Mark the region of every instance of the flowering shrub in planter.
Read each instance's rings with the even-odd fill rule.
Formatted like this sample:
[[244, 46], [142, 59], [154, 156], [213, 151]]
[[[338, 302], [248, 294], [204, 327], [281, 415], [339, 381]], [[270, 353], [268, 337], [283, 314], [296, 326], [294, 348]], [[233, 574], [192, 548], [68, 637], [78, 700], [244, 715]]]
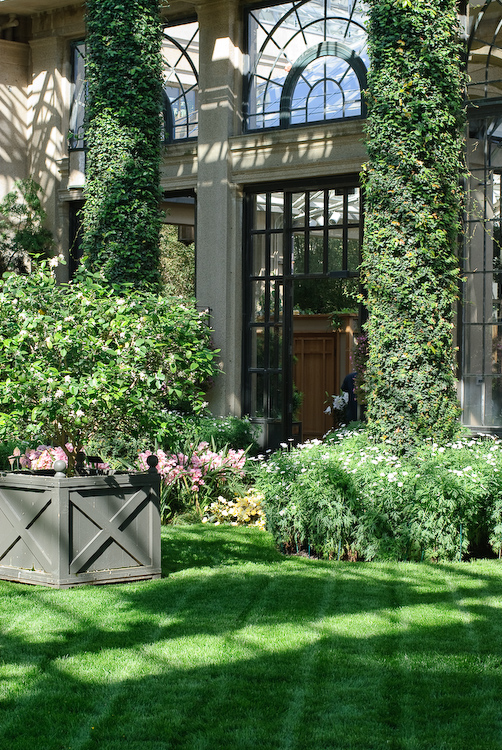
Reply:
[[[202, 442], [187, 453], [182, 452], [167, 454], [160, 450], [155, 451], [158, 458], [157, 470], [161, 476], [161, 513], [163, 522], [166, 522], [174, 507], [193, 506], [200, 517], [212, 497], [225, 486], [231, 485], [233, 480], [243, 479], [246, 453], [243, 449], [237, 450], [232, 449], [216, 451], [211, 448], [207, 442]], [[141, 470], [147, 470], [147, 459], [151, 452], [146, 450], [139, 455], [138, 465]]]
[[[33, 449], [27, 449], [24, 454], [19, 455], [19, 463], [21, 467], [34, 471], [45, 470], [52, 470], [55, 460], [61, 460], [66, 462], [68, 454], [73, 454], [73, 447], [70, 443], [66, 443], [65, 448], [41, 445]], [[110, 469], [109, 463], [98, 463], [93, 467], [101, 473]]]
[[[50, 262], [39, 262], [29, 275], [6, 274], [0, 294], [0, 439], [12, 436], [33, 440], [41, 438], [63, 449], [71, 474], [74, 467], [76, 454], [98, 434], [101, 426], [133, 436], [146, 436], [153, 442], [162, 432], [168, 409], [180, 408], [197, 413], [204, 410], [205, 387], [216, 374], [216, 352], [212, 350], [206, 316], [180, 301], [105, 283], [98, 275], [81, 270], [73, 282], [57, 285]], [[68, 442], [74, 446], [74, 452], [66, 448]]]

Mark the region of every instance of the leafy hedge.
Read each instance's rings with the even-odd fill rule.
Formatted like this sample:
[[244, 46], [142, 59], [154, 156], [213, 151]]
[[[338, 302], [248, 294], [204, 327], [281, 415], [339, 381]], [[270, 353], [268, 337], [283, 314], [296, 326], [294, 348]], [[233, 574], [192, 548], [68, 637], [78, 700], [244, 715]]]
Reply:
[[367, 145], [369, 160], [362, 174], [365, 203], [365, 233], [362, 273], [369, 318], [366, 328], [369, 340], [369, 358], [366, 375], [367, 418], [371, 430], [378, 438], [402, 449], [428, 436], [440, 441], [449, 440], [457, 431], [459, 410], [455, 389], [452, 319], [459, 275], [456, 253], [461, 213], [462, 195], [459, 183], [462, 170], [463, 80], [455, 0], [369, 0], [369, 49], [371, 60], [367, 97], [368, 110]]
[[30, 256], [48, 255], [52, 249], [54, 244], [51, 233], [44, 225], [46, 218], [46, 213], [43, 208], [41, 196], [43, 192], [42, 187], [31, 178], [27, 178], [16, 182], [13, 190], [8, 193], [0, 203], [0, 274], [10, 271], [26, 272], [30, 266]]
[[40, 438], [62, 448], [69, 441], [78, 451], [97, 435], [114, 433], [149, 439], [151, 445], [164, 433], [173, 408], [199, 414], [205, 407], [205, 390], [217, 372], [216, 353], [212, 347], [206, 316], [178, 300], [122, 287], [124, 294], [82, 268], [71, 283], [58, 285], [47, 263], [42, 262], [28, 275], [11, 274], [6, 277], [0, 295], [0, 440], [14, 437], [29, 440]]
[[88, 92], [86, 133], [87, 153], [84, 223], [82, 246], [88, 267], [103, 274], [108, 280], [115, 283], [130, 282], [141, 288], [159, 284], [160, 189], [159, 184], [161, 126], [161, 32], [158, 0], [132, 0], [119, 4], [113, 0], [87, 0], [87, 50], [86, 69]]
[[368, 560], [453, 560], [470, 552], [474, 554], [500, 553], [502, 549], [502, 441], [490, 438], [480, 439], [465, 437], [447, 445], [427, 441], [406, 458], [398, 456], [385, 445], [373, 443], [365, 432], [336, 438], [324, 444], [310, 444], [290, 452], [279, 452], [256, 467], [256, 489], [263, 495], [268, 527], [278, 543], [291, 552], [309, 549], [321, 556]]

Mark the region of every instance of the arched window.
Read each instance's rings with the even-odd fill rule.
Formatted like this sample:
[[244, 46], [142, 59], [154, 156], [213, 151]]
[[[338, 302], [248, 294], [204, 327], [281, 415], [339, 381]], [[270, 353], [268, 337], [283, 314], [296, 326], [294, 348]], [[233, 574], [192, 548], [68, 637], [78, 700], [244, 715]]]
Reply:
[[[163, 94], [163, 124], [162, 141], [167, 142], [198, 137], [198, 22], [189, 22], [164, 28], [162, 50], [164, 64], [163, 77], [164, 81]], [[72, 100], [70, 112], [69, 143], [70, 150], [84, 149], [84, 135], [86, 92], [85, 68], [86, 60], [86, 51], [85, 40], [72, 44]]]
[[365, 116], [365, 110], [362, 92], [366, 85], [368, 59], [366, 50], [365, 9], [361, 0], [300, 0], [293, 2], [252, 10], [248, 15], [249, 71], [246, 98], [246, 126], [248, 130], [276, 127], [285, 128], [289, 126], [342, 118]]
[[488, 0], [484, 4], [470, 9], [469, 22], [468, 55], [467, 59], [469, 79], [468, 86], [469, 99], [474, 100], [498, 98], [502, 97], [502, 0]]
[[162, 48], [164, 61], [164, 85], [163, 94], [164, 126], [163, 141], [168, 142], [197, 137], [198, 133], [198, 56], [199, 52], [198, 35], [198, 22], [191, 22], [165, 28]]

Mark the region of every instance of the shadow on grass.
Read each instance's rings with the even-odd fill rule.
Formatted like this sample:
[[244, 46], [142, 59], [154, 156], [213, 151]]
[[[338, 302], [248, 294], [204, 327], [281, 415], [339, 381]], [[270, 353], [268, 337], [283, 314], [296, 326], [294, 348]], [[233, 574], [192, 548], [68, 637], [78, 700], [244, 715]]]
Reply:
[[196, 524], [184, 526], [162, 526], [162, 575], [189, 568], [211, 567], [223, 565], [234, 565], [246, 562], [263, 563], [278, 562], [284, 559], [275, 548], [270, 535], [256, 528], [248, 529], [237, 527]]
[[163, 531], [164, 566], [170, 577], [148, 583], [58, 591], [0, 583], [1, 654], [0, 687], [0, 746], [15, 750], [41, 746], [46, 750], [248, 750], [327, 750], [401, 748], [432, 750], [502, 748], [500, 705], [502, 689], [502, 568], [495, 563], [467, 565], [341, 564], [280, 557], [266, 533], [227, 528], [180, 527]]

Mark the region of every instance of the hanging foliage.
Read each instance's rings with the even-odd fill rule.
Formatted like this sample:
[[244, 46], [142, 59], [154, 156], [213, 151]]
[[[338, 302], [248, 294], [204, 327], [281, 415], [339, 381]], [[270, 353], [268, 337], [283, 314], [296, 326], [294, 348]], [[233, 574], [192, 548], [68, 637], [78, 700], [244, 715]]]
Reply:
[[365, 236], [362, 272], [369, 318], [366, 326], [369, 342], [369, 356], [366, 377], [367, 416], [370, 428], [378, 439], [392, 443], [402, 449], [428, 436], [438, 440], [449, 440], [457, 429], [460, 410], [456, 396], [453, 336], [453, 307], [457, 297], [459, 272], [456, 254], [462, 206], [460, 180], [462, 171], [463, 79], [455, 0], [369, 0], [369, 31], [371, 64], [367, 96], [368, 109], [367, 142], [369, 160], [362, 173], [365, 201]]
[[114, 0], [87, 0], [87, 54], [86, 71], [88, 86], [86, 141], [88, 148], [86, 171], [86, 202], [84, 212], [83, 252], [89, 269], [102, 273], [107, 280], [116, 283], [129, 282], [142, 288], [159, 285], [160, 190], [159, 186], [161, 85], [161, 33], [158, 0], [132, 0], [119, 4]]

